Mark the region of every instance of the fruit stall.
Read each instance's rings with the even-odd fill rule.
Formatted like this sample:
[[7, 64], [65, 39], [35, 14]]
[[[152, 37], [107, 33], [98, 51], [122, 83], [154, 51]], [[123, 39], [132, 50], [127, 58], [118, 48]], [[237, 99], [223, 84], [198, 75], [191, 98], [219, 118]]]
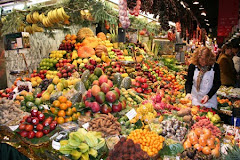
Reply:
[[[218, 92], [218, 110], [192, 105], [190, 100], [185, 99], [185, 80], [187, 64], [177, 65], [177, 60], [172, 56], [156, 57], [160, 51], [153, 47], [151, 39], [156, 32], [156, 24], [147, 25], [145, 21], [137, 19], [141, 5], [141, 10], [149, 11], [150, 8], [155, 15], [161, 15], [158, 10], [160, 3], [155, 7], [148, 4], [151, 2], [138, 0], [129, 2], [120, 0], [119, 7], [119, 13], [112, 10], [108, 3], [104, 3], [100, 1], [90, 1], [84, 5], [85, 1], [74, 1], [62, 3], [62, 7], [57, 6], [46, 8], [34, 8], [28, 12], [14, 12], [3, 18], [7, 20], [13, 16], [21, 17], [15, 22], [6, 22], [6, 26], [11, 23], [17, 23], [16, 28], [19, 32], [26, 31], [33, 35], [44, 31], [51, 37], [55, 30], [67, 30], [70, 25], [78, 25], [78, 29], [74, 32], [64, 34], [57, 50], [51, 50], [48, 55], [40, 59], [36, 70], [30, 70], [30, 73], [16, 78], [12, 85], [5, 89], [0, 91], [0, 133], [1, 144], [8, 144], [30, 159], [51, 159], [98, 160], [102, 159], [111, 160], [129, 159], [136, 160], [161, 160], [178, 159], [185, 160], [196, 159], [203, 160], [220, 159], [218, 160], [239, 158], [240, 146], [239, 116], [240, 99], [239, 88], [229, 88], [222, 86]], [[118, 27], [126, 30], [131, 24], [140, 28], [138, 36], [148, 36], [150, 41], [141, 43], [121, 42], [116, 41]], [[92, 23], [100, 23], [104, 26], [104, 31], [97, 33], [90, 27]], [[161, 28], [168, 29], [165, 21], [170, 18], [165, 16], [165, 20], [161, 20]], [[221, 119], [223, 114], [232, 120], [226, 121]], [[128, 17], [126, 11], [130, 7], [132, 16]], [[9, 28], [4, 27], [4, 34]], [[171, 41], [174, 39], [171, 33]], [[98, 13], [103, 13], [100, 17]]]

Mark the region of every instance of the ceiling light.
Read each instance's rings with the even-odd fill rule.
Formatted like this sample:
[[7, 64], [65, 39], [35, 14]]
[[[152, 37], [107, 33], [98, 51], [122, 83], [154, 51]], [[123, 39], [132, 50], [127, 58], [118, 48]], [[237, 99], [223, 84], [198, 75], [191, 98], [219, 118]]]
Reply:
[[202, 16], [206, 16], [206, 12], [204, 10], [201, 14]]
[[210, 26], [210, 24], [208, 23], [205, 24], [208, 26]]
[[208, 22], [209, 20], [208, 19], [204, 19], [204, 21]]
[[196, 0], [193, 2], [193, 4], [198, 5], [200, 3]]
[[200, 5], [199, 10], [203, 10], [204, 9], [203, 5]]

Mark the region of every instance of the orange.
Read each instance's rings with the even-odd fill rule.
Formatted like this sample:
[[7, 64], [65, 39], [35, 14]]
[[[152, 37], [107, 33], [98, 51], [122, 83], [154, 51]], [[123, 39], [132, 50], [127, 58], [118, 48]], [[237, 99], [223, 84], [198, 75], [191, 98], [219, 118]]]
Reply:
[[215, 148], [214, 140], [212, 139], [208, 139], [207, 142], [208, 147], [212, 148], [211, 149]]
[[187, 139], [184, 143], [183, 145], [184, 149], [190, 148], [192, 146], [190, 141]]
[[211, 149], [208, 147], [203, 147], [202, 152], [206, 155], [211, 154]]
[[73, 107], [72, 110], [73, 112], [77, 112], [77, 111], [76, 107]]
[[194, 131], [197, 136], [200, 136], [202, 133], [202, 129], [200, 128], [196, 128]]
[[67, 102], [66, 100], [66, 104], [68, 108], [72, 106], [72, 102], [68, 100]]
[[58, 117], [57, 119], [57, 123], [60, 124], [64, 123], [64, 118], [62, 117]]
[[71, 108], [68, 108], [66, 112], [67, 117], [68, 116], [70, 116], [74, 113], [73, 112]]
[[65, 111], [64, 110], [60, 110], [58, 113], [58, 116], [61, 117], [65, 117]]
[[58, 113], [58, 109], [57, 108], [51, 107], [50, 110], [53, 114], [57, 115]]
[[59, 103], [66, 103], [67, 99], [66, 97], [62, 96], [61, 96], [57, 99], [61, 102]]
[[199, 144], [203, 147], [205, 147], [207, 144], [207, 139], [204, 138], [206, 137], [200, 137], [199, 140]]
[[69, 118], [65, 118], [65, 124], [67, 122], [71, 122], [72, 121], [72, 117], [67, 117]]
[[66, 103], [61, 103], [60, 106], [61, 111], [62, 110], [66, 110], [68, 108]]
[[198, 139], [197, 135], [193, 132], [189, 135], [189, 139], [192, 145], [193, 144], [194, 145], [198, 143]]
[[199, 144], [195, 144], [194, 146], [195, 150], [196, 148], [200, 153], [203, 147]]
[[74, 121], [78, 119], [78, 116], [75, 112], [72, 116], [72, 120]]
[[57, 100], [56, 99], [53, 103], [54, 108], [55, 107], [59, 107], [60, 106], [60, 102]]

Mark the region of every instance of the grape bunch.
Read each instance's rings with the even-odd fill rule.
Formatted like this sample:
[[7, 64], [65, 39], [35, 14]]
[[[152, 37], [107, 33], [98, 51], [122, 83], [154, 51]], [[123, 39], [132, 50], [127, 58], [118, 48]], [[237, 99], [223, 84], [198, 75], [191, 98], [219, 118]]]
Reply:
[[39, 88], [41, 88], [42, 91], [45, 91], [52, 82], [52, 79], [48, 80], [49, 79], [45, 79], [40, 83]]
[[12, 100], [13, 98], [13, 94], [14, 96], [15, 92], [11, 92], [10, 94], [9, 92], [9, 95], [8, 99]]
[[26, 85], [19, 85], [18, 88], [19, 93], [20, 92], [24, 90], [28, 92], [29, 92], [29, 87]]

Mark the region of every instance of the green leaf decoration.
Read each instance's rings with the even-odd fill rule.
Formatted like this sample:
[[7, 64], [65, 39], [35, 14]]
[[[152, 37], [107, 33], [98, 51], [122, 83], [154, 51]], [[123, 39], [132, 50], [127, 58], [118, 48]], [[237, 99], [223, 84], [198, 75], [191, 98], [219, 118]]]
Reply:
[[179, 153], [183, 152], [184, 150], [183, 145], [179, 143], [175, 143], [177, 144], [165, 145], [164, 146], [159, 152], [160, 156], [163, 158], [165, 155], [170, 156], [175, 156]]

